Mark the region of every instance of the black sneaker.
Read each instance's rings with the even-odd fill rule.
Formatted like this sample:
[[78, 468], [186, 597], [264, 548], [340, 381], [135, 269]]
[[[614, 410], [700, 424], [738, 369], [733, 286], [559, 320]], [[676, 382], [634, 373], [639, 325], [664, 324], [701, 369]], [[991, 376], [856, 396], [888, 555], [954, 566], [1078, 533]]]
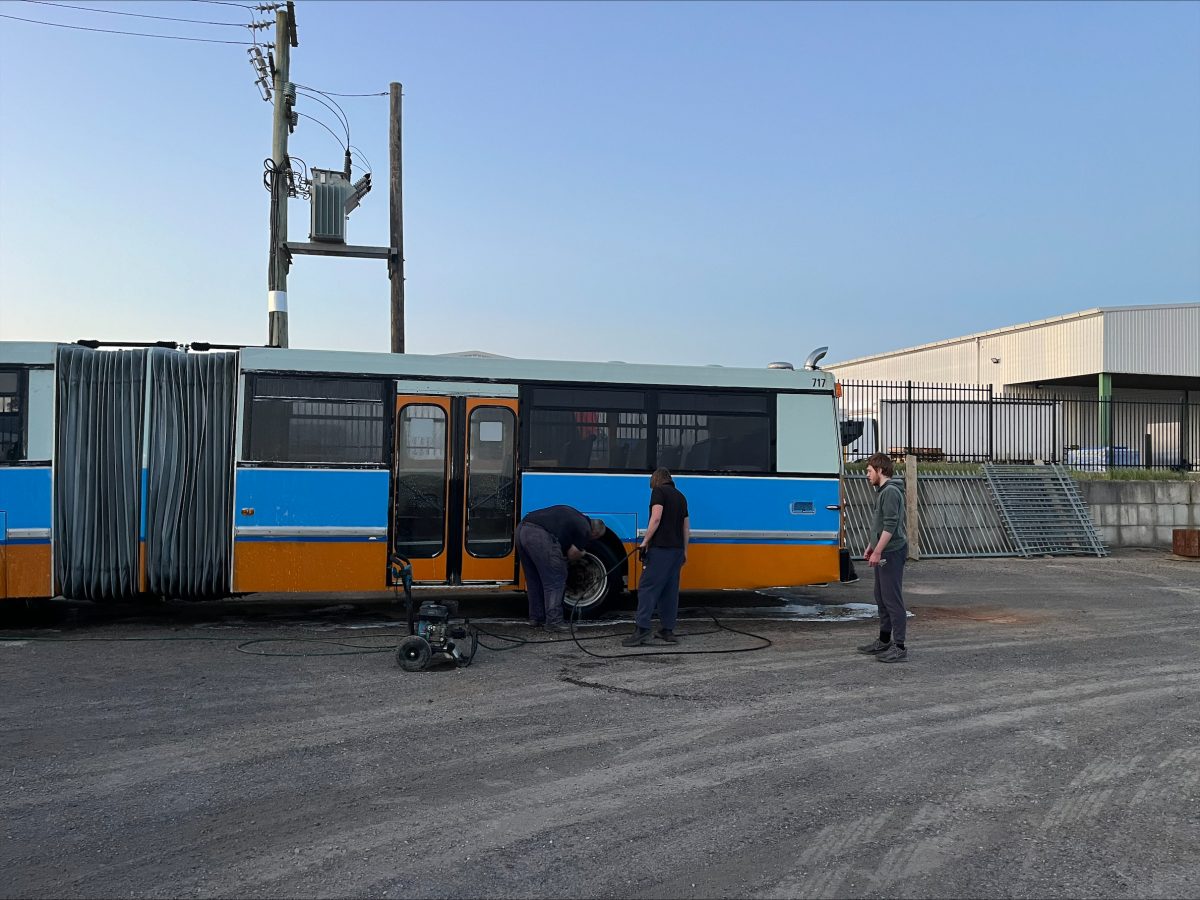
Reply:
[[562, 622], [556, 623], [546, 623], [543, 628], [548, 632], [555, 634], [565, 634], [570, 633], [570, 628], [566, 623]]
[[648, 644], [652, 637], [652, 633], [650, 629], [645, 629], [637, 628], [632, 634], [621, 641], [622, 646], [633, 647]]
[[894, 645], [890, 642], [886, 642], [876, 639], [870, 643], [863, 645], [857, 647], [858, 652], [871, 655], [883, 653]]
[[893, 644], [888, 650], [880, 653], [876, 656], [877, 661], [885, 663], [895, 663], [907, 661], [907, 649], [898, 647]]
[[669, 629], [661, 629], [656, 633], [656, 637], [667, 643], [672, 644], [679, 643], [679, 639], [675, 635], [674, 631]]
[[543, 627], [544, 623], [543, 621], [531, 618], [527, 620], [529, 627], [534, 628], [539, 628]]

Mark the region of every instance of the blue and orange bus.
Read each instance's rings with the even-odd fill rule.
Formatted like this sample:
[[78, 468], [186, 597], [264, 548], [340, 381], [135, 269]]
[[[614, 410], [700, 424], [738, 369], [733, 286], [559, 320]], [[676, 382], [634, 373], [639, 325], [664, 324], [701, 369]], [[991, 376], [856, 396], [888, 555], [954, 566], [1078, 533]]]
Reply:
[[145, 595], [198, 599], [256, 592], [375, 592], [392, 587], [391, 554], [410, 559], [416, 585], [521, 587], [513, 540], [515, 526], [528, 510], [564, 502], [608, 523], [608, 533], [572, 571], [568, 601], [588, 615], [624, 589], [636, 590], [640, 569], [636, 554], [624, 561], [647, 524], [648, 475], [657, 465], [669, 467], [689, 501], [693, 541], [682, 589], [760, 588], [837, 581], [839, 573], [841, 453], [832, 376], [816, 369], [696, 367], [249, 348], [100, 348], [90, 344], [0, 343], [0, 598], [64, 596], [107, 601]]

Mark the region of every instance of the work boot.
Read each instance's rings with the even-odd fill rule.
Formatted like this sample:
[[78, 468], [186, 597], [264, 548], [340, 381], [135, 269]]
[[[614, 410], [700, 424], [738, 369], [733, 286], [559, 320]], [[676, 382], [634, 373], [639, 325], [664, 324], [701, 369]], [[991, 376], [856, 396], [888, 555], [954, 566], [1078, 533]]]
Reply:
[[877, 639], [867, 644], [858, 646], [857, 648], [858, 652], [866, 654], [879, 654], [887, 650], [894, 645], [890, 642], [885, 642]]
[[570, 627], [564, 622], [559, 622], [553, 623], [547, 622], [544, 627], [547, 632], [555, 634], [565, 634], [570, 633]]
[[543, 627], [544, 623], [543, 621], [532, 618], [528, 618], [528, 623], [529, 627], [534, 628], [539, 628]]
[[650, 629], [635, 628], [634, 633], [621, 641], [622, 646], [633, 647], [647, 644], [651, 641], [652, 633]]
[[907, 649], [898, 647], [893, 644], [888, 650], [880, 653], [876, 656], [877, 661], [885, 663], [895, 663], [907, 661]]
[[675, 635], [674, 630], [670, 629], [660, 629], [656, 635], [658, 638], [667, 643], [674, 644], [678, 643], [679, 639]]

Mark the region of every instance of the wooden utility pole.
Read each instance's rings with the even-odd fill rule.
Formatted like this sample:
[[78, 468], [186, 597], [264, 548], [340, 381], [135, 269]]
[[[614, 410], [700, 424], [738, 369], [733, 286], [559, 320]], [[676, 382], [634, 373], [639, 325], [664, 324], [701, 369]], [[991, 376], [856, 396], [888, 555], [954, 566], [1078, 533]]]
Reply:
[[920, 560], [920, 526], [918, 510], [919, 504], [918, 459], [915, 454], [911, 453], [904, 457], [905, 472], [906, 524], [908, 543], [907, 560]]
[[270, 240], [268, 275], [269, 347], [288, 348], [287, 281], [289, 262], [287, 246], [287, 204], [289, 193], [287, 170], [290, 164], [287, 149], [291, 113], [289, 100], [290, 48], [295, 37], [289, 14], [292, 6], [289, 2], [287, 10], [281, 9], [276, 12], [275, 66], [273, 83], [274, 105], [272, 140], [272, 158], [274, 170], [271, 175]]
[[390, 86], [390, 116], [389, 139], [390, 169], [390, 245], [389, 274], [391, 285], [391, 353], [405, 353], [403, 216], [402, 205], [402, 131], [401, 119], [402, 85], [394, 81]]

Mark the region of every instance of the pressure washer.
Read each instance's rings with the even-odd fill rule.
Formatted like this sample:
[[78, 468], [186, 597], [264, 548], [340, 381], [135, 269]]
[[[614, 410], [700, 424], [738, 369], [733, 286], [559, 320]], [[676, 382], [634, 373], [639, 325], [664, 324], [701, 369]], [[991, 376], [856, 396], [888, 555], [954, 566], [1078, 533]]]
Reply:
[[398, 646], [396, 653], [398, 665], [406, 671], [416, 672], [425, 670], [435, 665], [449, 663], [461, 668], [471, 665], [479, 644], [477, 631], [466, 618], [458, 623], [451, 623], [453, 612], [450, 605], [426, 600], [415, 611], [412, 596], [412, 567], [409, 559], [394, 553], [391, 560], [393, 580], [401, 583], [404, 589], [409, 635]]
[[[576, 605], [567, 620], [570, 630], [570, 638], [533, 640], [488, 631], [474, 626], [465, 618], [456, 624], [450, 620], [456, 614], [451, 604], [424, 600], [417, 609], [412, 599], [412, 567], [408, 559], [394, 552], [390, 562], [394, 585], [398, 581], [404, 589], [409, 636], [402, 641], [396, 651], [398, 665], [406, 671], [417, 672], [442, 663], [452, 663], [459, 667], [469, 667], [480, 645], [480, 634], [506, 641], [507, 646], [495, 647], [483, 644], [489, 650], [511, 650], [527, 644], [566, 643], [573, 642], [584, 654], [601, 659], [622, 659], [642, 656], [679, 655], [708, 655], [753, 652], [772, 646], [772, 641], [764, 636], [723, 625], [705, 606], [700, 608], [711, 617], [718, 630], [753, 638], [761, 643], [753, 647], [695, 650], [656, 650], [608, 654], [595, 652], [584, 646], [583, 642], [612, 638], [611, 634], [581, 638], [576, 632], [580, 609]], [[636, 553], [644, 559], [644, 548], [635, 545], [627, 554], [604, 573], [605, 580]]]

